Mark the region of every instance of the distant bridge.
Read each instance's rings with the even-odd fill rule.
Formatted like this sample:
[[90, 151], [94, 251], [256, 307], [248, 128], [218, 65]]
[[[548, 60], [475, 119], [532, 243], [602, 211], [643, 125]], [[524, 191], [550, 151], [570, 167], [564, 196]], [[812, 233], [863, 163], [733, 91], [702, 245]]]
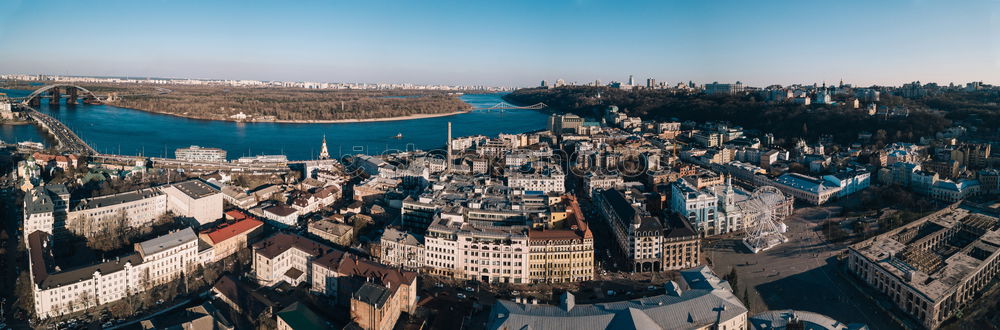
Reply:
[[[71, 84], [54, 84], [44, 86], [34, 91], [29, 95], [24, 97], [10, 98], [26, 106], [36, 106], [40, 104], [42, 98], [46, 97], [46, 93], [50, 97], [49, 104], [58, 104], [63, 97], [67, 97], [67, 104], [76, 104], [78, 97], [80, 91], [84, 92], [84, 102], [91, 101], [95, 102], [114, 101], [115, 98], [165, 94], [172, 92], [172, 90], [160, 87], [154, 87], [155, 91], [149, 92], [123, 94], [113, 93], [109, 96], [103, 98], [83, 87]], [[61, 92], [65, 90], [65, 95]]]
[[36, 90], [26, 97], [11, 98], [16, 101], [20, 101], [22, 105], [29, 106], [38, 105], [46, 92], [51, 96], [50, 103], [57, 104], [62, 97], [61, 89], [65, 89], [68, 98], [67, 102], [70, 104], [75, 104], [81, 90], [84, 94], [84, 100], [100, 101], [99, 97], [91, 91], [83, 87], [70, 84], [54, 84], [44, 86]]
[[506, 102], [501, 102], [496, 104], [489, 107], [475, 108], [471, 111], [476, 111], [487, 112], [495, 110], [521, 109], [537, 110], [549, 107], [543, 103], [537, 103], [533, 105], [527, 106], [517, 106], [510, 104]]

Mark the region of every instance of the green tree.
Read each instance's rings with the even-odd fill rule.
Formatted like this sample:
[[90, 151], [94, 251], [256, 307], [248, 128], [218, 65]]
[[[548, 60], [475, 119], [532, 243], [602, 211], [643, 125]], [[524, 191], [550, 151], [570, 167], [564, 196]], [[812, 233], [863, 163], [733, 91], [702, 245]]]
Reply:
[[746, 288], [744, 288], [743, 299], [744, 304], [747, 309], [747, 310], [751, 310], [751, 302], [750, 297], [748, 293], [748, 289]]

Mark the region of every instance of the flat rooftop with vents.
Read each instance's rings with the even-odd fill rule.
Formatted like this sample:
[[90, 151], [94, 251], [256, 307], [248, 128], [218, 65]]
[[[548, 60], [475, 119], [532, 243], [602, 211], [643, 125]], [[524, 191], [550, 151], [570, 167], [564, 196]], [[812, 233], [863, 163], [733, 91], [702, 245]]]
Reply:
[[969, 204], [955, 204], [904, 226], [856, 244], [849, 248], [850, 258], [848, 264], [849, 269], [877, 289], [887, 294], [904, 310], [932, 329], [973, 300], [974, 296], [988, 286], [996, 276], [1000, 265], [1000, 221], [997, 210]]

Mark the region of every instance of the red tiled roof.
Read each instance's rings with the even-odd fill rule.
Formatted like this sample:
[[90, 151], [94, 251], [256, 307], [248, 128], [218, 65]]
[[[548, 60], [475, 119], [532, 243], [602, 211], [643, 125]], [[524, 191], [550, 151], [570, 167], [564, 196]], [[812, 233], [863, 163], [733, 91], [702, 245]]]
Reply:
[[47, 162], [54, 160], [57, 162], [68, 162], [69, 158], [65, 156], [59, 155], [54, 155], [44, 154], [39, 152], [35, 152], [32, 156], [36, 161], [40, 161]]
[[214, 245], [238, 235], [246, 233], [262, 226], [264, 223], [253, 218], [246, 218], [228, 225], [224, 224], [216, 228], [203, 233], [207, 235]]

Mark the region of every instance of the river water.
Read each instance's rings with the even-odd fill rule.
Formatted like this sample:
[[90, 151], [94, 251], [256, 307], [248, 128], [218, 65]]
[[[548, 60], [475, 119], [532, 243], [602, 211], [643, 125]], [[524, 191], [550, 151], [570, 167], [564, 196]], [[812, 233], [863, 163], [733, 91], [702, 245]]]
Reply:
[[[284, 154], [293, 160], [315, 159], [320, 149], [322, 138], [326, 136], [331, 156], [346, 154], [377, 154], [387, 150], [403, 150], [439, 148], [445, 146], [447, 122], [453, 122], [453, 136], [480, 135], [495, 136], [501, 133], [522, 133], [546, 128], [547, 114], [536, 110], [476, 111], [452, 116], [396, 121], [325, 124], [243, 123], [190, 119], [104, 105], [68, 104], [50, 105], [45, 98], [37, 109], [60, 120], [101, 153], [163, 157], [173, 157], [175, 149], [194, 145], [226, 149], [230, 159], [249, 155]], [[49, 144], [42, 132], [33, 125], [0, 125], [0, 140], [7, 142], [34, 141]], [[460, 98], [475, 108], [487, 107], [500, 102], [502, 94], [466, 94]], [[12, 97], [28, 95], [32, 91], [0, 89]], [[403, 134], [402, 138], [394, 138], [398, 134]]]

